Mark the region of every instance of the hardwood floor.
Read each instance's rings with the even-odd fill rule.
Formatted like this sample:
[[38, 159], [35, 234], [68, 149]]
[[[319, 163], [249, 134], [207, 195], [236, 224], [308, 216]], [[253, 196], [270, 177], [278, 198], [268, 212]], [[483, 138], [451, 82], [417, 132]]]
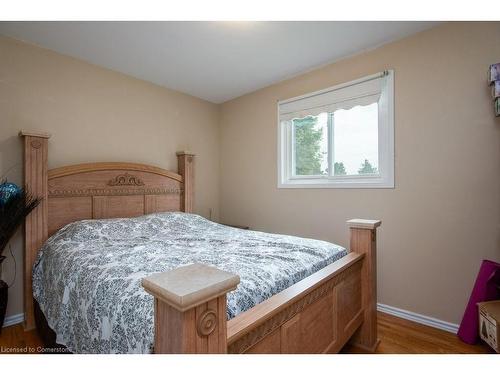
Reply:
[[25, 332], [22, 324], [21, 324], [11, 326], [2, 328], [0, 336], [0, 354], [14, 354], [21, 353], [36, 354], [40, 352], [43, 347], [43, 344], [36, 331], [37, 330], [33, 330]]
[[[376, 352], [378, 354], [458, 354], [473, 353], [477, 354], [488, 353], [495, 353], [492, 349], [484, 343], [476, 345], [469, 345], [464, 343], [454, 334], [379, 312], [378, 315], [378, 336], [381, 341]], [[351, 346], [345, 346], [342, 351], [344, 353], [362, 353]]]
[[[381, 342], [377, 349], [377, 353], [382, 354], [397, 354], [452, 353], [495, 353], [486, 344], [468, 345], [459, 340], [456, 335], [430, 327], [378, 312], [378, 332]], [[5, 354], [9, 348], [16, 348], [23, 353], [37, 353], [43, 345], [35, 331], [24, 332], [22, 325], [16, 325], [9, 327], [3, 328], [0, 337], [0, 353]], [[359, 353], [361, 352], [348, 345], [342, 351], [342, 353]]]

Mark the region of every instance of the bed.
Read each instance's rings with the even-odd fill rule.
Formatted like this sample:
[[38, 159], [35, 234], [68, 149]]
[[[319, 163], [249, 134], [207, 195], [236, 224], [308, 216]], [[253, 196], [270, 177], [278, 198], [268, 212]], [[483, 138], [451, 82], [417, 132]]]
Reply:
[[376, 329], [376, 230], [381, 221], [356, 219], [348, 221], [351, 232], [350, 249], [322, 241], [232, 228], [212, 222], [192, 213], [194, 196], [194, 154], [187, 152], [178, 152], [178, 173], [147, 165], [132, 163], [99, 163], [75, 165], [47, 170], [48, 134], [21, 131], [24, 142], [25, 185], [35, 194], [43, 198], [41, 205], [26, 219], [25, 246], [25, 329], [49, 330], [58, 343], [77, 353], [337, 353], [347, 341], [367, 351], [373, 351], [378, 343]]
[[237, 229], [218, 224], [193, 214], [177, 212], [166, 212], [126, 219], [86, 220], [69, 224], [52, 236], [44, 245], [40, 251], [33, 270], [33, 294], [49, 325], [57, 335], [56, 342], [74, 353], [149, 353], [153, 351], [154, 335], [153, 308], [154, 298], [141, 287], [141, 279], [151, 275], [194, 263], [205, 264], [239, 275], [240, 279], [237, 289], [227, 294], [227, 319], [231, 319], [346, 255], [345, 248], [322, 241]]

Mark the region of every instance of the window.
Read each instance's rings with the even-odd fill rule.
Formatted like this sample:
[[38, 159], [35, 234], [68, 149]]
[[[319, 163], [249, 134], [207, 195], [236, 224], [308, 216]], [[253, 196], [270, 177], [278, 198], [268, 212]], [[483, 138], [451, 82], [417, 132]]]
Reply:
[[393, 89], [393, 71], [386, 71], [381, 73], [303, 96], [279, 102], [278, 165], [278, 188], [394, 188]]

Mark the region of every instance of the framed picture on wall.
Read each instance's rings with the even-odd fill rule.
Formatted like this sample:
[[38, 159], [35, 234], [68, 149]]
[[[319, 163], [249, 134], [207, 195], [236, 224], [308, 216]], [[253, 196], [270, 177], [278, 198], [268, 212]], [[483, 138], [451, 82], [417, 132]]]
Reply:
[[500, 97], [500, 80], [497, 81], [496, 80], [492, 86], [492, 97], [495, 99]]
[[488, 83], [491, 84], [496, 81], [499, 81], [500, 79], [500, 63], [496, 63], [491, 65], [490, 66], [488, 74]]

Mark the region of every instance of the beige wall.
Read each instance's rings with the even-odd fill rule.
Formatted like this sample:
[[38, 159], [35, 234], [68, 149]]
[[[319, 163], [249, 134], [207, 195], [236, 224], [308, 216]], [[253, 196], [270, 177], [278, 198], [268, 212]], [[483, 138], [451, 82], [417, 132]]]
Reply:
[[[218, 130], [219, 108], [214, 104], [77, 60], [7, 38], [0, 37], [0, 175], [4, 175], [11, 166], [17, 166], [6, 177], [20, 184], [22, 155], [21, 141], [17, 135], [20, 129], [42, 130], [52, 134], [49, 144], [49, 168], [76, 163], [98, 161], [130, 161], [146, 163], [177, 171], [175, 151], [187, 149], [197, 154], [195, 177], [195, 211], [207, 217], [211, 207], [216, 218], [219, 206], [219, 135]], [[15, 284], [9, 293], [8, 316], [22, 312], [22, 236], [18, 233], [12, 243], [18, 273]], [[11, 281], [14, 269], [12, 259], [8, 259], [4, 264], [4, 280]]]
[[[49, 143], [49, 168], [75, 163], [107, 160], [144, 162], [176, 170], [175, 150], [188, 149], [198, 154], [196, 169], [196, 212], [208, 217], [210, 208], [218, 218], [220, 192], [221, 221], [247, 225], [258, 229], [330, 240], [348, 246], [348, 236], [344, 220], [354, 217], [381, 218], [383, 222], [379, 238], [379, 302], [458, 323], [481, 258], [500, 259], [500, 119], [495, 119], [485, 79], [487, 65], [500, 61], [500, 23], [467, 24], [459, 23], [444, 25], [244, 96], [219, 106], [11, 39], [0, 37], [0, 172], [3, 176], [11, 166], [17, 166], [7, 176], [15, 182], [21, 182], [21, 143], [17, 135], [19, 129], [36, 129], [53, 133]], [[277, 140], [276, 102], [383, 70], [388, 68], [395, 69], [396, 189], [339, 190], [335, 189], [277, 189], [276, 164]], [[18, 234], [11, 243], [17, 262], [18, 276], [11, 292], [7, 316], [22, 312], [22, 237]], [[11, 258], [4, 265], [4, 279], [11, 280], [14, 267]]]
[[[492, 103], [486, 81], [486, 70], [490, 63], [500, 62], [500, 23], [459, 23], [447, 24], [238, 98], [221, 105], [221, 217], [224, 222], [247, 224], [256, 229], [293, 234], [329, 240], [348, 246], [347, 219], [356, 217], [381, 219], [383, 223], [379, 235], [378, 282], [379, 302], [457, 323], [460, 319], [481, 260], [485, 258], [500, 261], [500, 119], [494, 119]], [[395, 69], [395, 189], [277, 189], [277, 101], [324, 88], [384, 70]]]

